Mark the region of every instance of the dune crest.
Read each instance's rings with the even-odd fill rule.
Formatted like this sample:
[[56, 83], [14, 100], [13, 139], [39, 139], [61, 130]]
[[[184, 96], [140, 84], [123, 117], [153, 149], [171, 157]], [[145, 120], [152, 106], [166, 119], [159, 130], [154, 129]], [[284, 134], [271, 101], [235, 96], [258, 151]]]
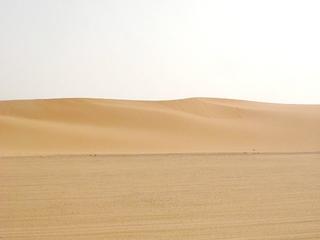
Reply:
[[179, 100], [163, 101], [138, 101], [91, 99], [16, 100], [12, 101], [0, 101], [0, 156], [20, 155], [83, 154], [169, 153], [208, 152], [303, 152], [320, 150], [320, 105], [297, 105], [275, 104], [233, 100], [197, 98]]

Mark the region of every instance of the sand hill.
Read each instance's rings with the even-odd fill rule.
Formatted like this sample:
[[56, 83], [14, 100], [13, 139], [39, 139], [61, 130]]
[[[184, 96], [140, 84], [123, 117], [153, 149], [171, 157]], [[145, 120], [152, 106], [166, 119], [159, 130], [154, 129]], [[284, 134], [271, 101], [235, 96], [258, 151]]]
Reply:
[[320, 105], [295, 105], [260, 103], [245, 101], [218, 99], [193, 98], [191, 99], [164, 101], [137, 101], [90, 99], [21, 100], [13, 101], [0, 101], [0, 156], [17, 155], [75, 154], [100, 153], [106, 154], [133, 153], [223, 152], [297, 152], [320, 151]]

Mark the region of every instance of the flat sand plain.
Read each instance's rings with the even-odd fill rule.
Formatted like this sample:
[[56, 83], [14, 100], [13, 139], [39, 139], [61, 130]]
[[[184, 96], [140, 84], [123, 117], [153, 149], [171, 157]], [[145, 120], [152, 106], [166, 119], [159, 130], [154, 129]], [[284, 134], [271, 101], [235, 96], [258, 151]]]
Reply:
[[173, 154], [151, 155], [85, 156], [0, 157], [0, 239], [9, 240], [40, 240], [108, 239], [112, 240], [177, 239], [257, 240], [320, 239], [320, 153], [278, 154]]

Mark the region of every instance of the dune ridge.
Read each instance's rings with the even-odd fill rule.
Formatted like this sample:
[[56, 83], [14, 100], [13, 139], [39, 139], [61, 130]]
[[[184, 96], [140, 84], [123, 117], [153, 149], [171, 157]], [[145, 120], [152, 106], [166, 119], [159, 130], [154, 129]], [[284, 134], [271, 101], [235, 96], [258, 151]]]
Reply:
[[264, 103], [236, 100], [201, 98], [191, 98], [189, 99], [162, 101], [141, 101], [94, 99], [64, 99], [0, 101], [0, 156], [44, 155], [65, 154], [117, 154], [170, 153], [261, 152], [316, 152], [320, 150], [320, 105], [297, 105]]

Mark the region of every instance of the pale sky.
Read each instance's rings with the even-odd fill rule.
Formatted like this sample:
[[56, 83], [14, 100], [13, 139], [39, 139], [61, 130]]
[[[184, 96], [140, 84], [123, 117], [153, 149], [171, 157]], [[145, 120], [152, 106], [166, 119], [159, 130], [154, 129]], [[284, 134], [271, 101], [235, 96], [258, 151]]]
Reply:
[[0, 0], [0, 99], [14, 99], [74, 97], [118, 98], [123, 99], [170, 99], [192, 97], [217, 97], [288, 103], [320, 103], [320, 1], [300, 0], [117, 0]]

